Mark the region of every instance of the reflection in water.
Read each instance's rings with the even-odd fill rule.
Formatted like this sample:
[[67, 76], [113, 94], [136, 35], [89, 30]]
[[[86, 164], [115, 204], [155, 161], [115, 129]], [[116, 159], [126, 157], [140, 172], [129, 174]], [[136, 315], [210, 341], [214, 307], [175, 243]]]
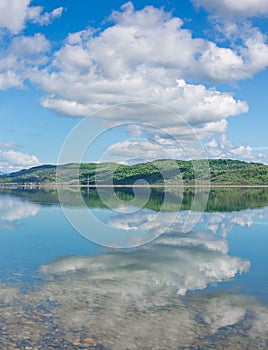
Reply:
[[[99, 254], [65, 256], [41, 265], [38, 270], [44, 278], [43, 282], [27, 293], [23, 293], [16, 286], [0, 285], [0, 307], [1, 311], [0, 326], [1, 345], [3, 349], [23, 348], [50, 349], [113, 349], [118, 350], [162, 349], [266, 349], [268, 345], [268, 307], [257, 302], [254, 296], [242, 295], [239, 290], [221, 291], [206, 287], [217, 285], [233, 280], [241, 274], [247, 275], [250, 270], [250, 261], [246, 258], [230, 255], [228, 243], [228, 234], [235, 226], [248, 227], [255, 225], [256, 219], [260, 220], [268, 216], [268, 207], [248, 210], [204, 213], [200, 227], [206, 229], [194, 230], [187, 234], [180, 233], [181, 223], [189, 213], [183, 210], [170, 228], [162, 235], [149, 244], [134, 249], [124, 250], [104, 250]], [[170, 209], [174, 207], [174, 203], [167, 203], [167, 210], [162, 213], [161, 220], [153, 220], [157, 199], [151, 201], [150, 206], [134, 213], [123, 215], [114, 211], [112, 215], [107, 215], [107, 208], [98, 207], [100, 200], [94, 196], [90, 205], [98, 209], [99, 215], [104, 214], [103, 220], [115, 229], [126, 231], [132, 230], [154, 232], [167, 226], [173, 216]], [[8, 204], [11, 197], [5, 196], [2, 202], [1, 220], [8, 223], [20, 218], [36, 214], [38, 210], [42, 210], [41, 206], [13, 197], [15, 205]], [[17, 207], [25, 208], [24, 215], [15, 212]], [[50, 249], [58, 249], [53, 239]], [[57, 212], [49, 210], [50, 219]], [[223, 208], [227, 203], [219, 203]], [[91, 244], [83, 240], [81, 244]], [[13, 208], [13, 213], [6, 208]], [[79, 210], [74, 206], [73, 210]]]
[[[28, 324], [34, 333], [39, 328], [39, 336], [35, 336], [41, 344], [44, 333], [58, 343], [58, 348], [77, 349], [81, 348], [116, 349], [237, 349], [246, 349], [251, 344], [251, 348], [257, 349], [266, 344], [268, 327], [268, 309], [258, 303], [251, 297], [234, 293], [217, 293], [185, 295], [187, 291], [205, 288], [208, 283], [213, 283], [234, 278], [237, 273], [245, 273], [249, 268], [249, 261], [229, 256], [227, 242], [202, 232], [193, 232], [187, 236], [176, 233], [163, 235], [150, 244], [130, 252], [114, 251], [96, 256], [82, 256], [61, 258], [49, 264], [41, 266], [40, 270], [46, 276], [46, 280], [36, 291], [23, 295], [9, 289], [9, 297], [2, 296], [2, 303], [17, 311], [16, 323], [29, 330]], [[6, 317], [12, 330], [14, 320], [9, 313]], [[18, 312], [21, 301], [25, 307]]]
[[[46, 275], [47, 281], [38, 293], [38, 301], [46, 296], [61, 306], [52, 310], [53, 316], [58, 318], [61, 328], [66, 331], [71, 329], [74, 336], [82, 331], [86, 333], [86, 338], [107, 349], [201, 349], [211, 348], [215, 349], [234, 348], [238, 345], [244, 348], [250, 343], [255, 348], [267, 341], [268, 325], [265, 321], [268, 315], [268, 309], [255, 302], [253, 298], [230, 293], [199, 295], [185, 295], [188, 291], [206, 288], [208, 284], [220, 282], [234, 278], [238, 273], [246, 273], [250, 266], [249, 261], [228, 255], [228, 244], [226, 240], [217, 238], [208, 233], [196, 231], [185, 235], [172, 230], [167, 234], [162, 235], [151, 243], [129, 252], [114, 251], [101, 255], [62, 258], [41, 267], [41, 272]], [[145, 212], [135, 213], [131, 226], [138, 222], [145, 222]], [[85, 339], [80, 338], [74, 342], [82, 346]]]
[[23, 200], [19, 198], [6, 195], [0, 195], [0, 228], [14, 229], [14, 221], [31, 216], [34, 216], [39, 212], [40, 206], [31, 202]]
[[[268, 206], [268, 188], [214, 188], [210, 190], [208, 202], [204, 212], [226, 212], [257, 208]], [[46, 204], [59, 204], [56, 190], [50, 189], [29, 189], [25, 190], [20, 188], [16, 189], [0, 189], [0, 194], [7, 194], [28, 200], [35, 203]], [[164, 209], [167, 211], [178, 211], [178, 203], [182, 203], [181, 210], [188, 210], [191, 208], [194, 196], [194, 191], [190, 188], [186, 188], [182, 195], [181, 191], [169, 193], [169, 198]], [[88, 206], [92, 208], [102, 208], [106, 207], [103, 203], [97, 191], [93, 189], [81, 189], [83, 197]], [[150, 198], [144, 207], [157, 211], [162, 207], [165, 194], [161, 189], [152, 189]], [[65, 204], [75, 207], [79, 204], [80, 190], [74, 188], [72, 189], [66, 189], [65, 198]], [[126, 188], [119, 188], [114, 190], [118, 198], [127, 202], [132, 200], [134, 195], [133, 190]], [[110, 192], [106, 193], [104, 189], [101, 196], [105, 198], [105, 202], [112, 208], [114, 205], [114, 196]], [[141, 192], [138, 199], [136, 198], [137, 205], [145, 202]]]
[[[107, 224], [119, 230], [142, 230], [148, 232], [149, 234], [165, 232], [181, 232], [185, 222], [189, 215], [189, 210], [181, 211], [174, 217], [174, 213], [166, 212], [162, 212], [160, 217], [157, 217], [153, 211], [148, 209], [142, 209], [144, 210], [128, 215], [121, 215], [117, 213], [113, 213], [110, 217], [103, 218], [103, 221]], [[264, 208], [250, 209], [239, 211], [224, 212], [206, 213], [200, 214], [200, 223], [203, 223], [206, 230], [215, 235], [219, 234], [224, 238], [226, 238], [228, 234], [234, 227], [239, 226], [247, 228], [251, 227], [257, 219], [261, 219], [268, 218], [268, 207], [264, 207]]]
[[109, 289], [116, 285], [121, 284], [125, 294], [130, 295], [138, 289], [142, 299], [150, 299], [152, 289], [155, 292], [164, 288], [171, 289], [169, 294], [185, 295], [187, 291], [206, 288], [209, 283], [218, 282], [234, 277], [238, 273], [242, 273], [248, 271], [250, 265], [249, 262], [235, 257], [228, 256], [228, 251], [227, 242], [216, 239], [202, 232], [195, 232], [186, 236], [180, 235], [175, 233], [163, 235], [152, 243], [131, 252], [126, 253], [119, 251], [96, 256], [72, 257], [64, 258], [45, 266], [41, 266], [41, 271], [50, 275], [55, 275], [67, 273], [67, 272], [83, 270], [83, 273], [87, 273], [88, 278], [98, 278], [106, 280], [105, 284], [110, 284]]
[[227, 237], [228, 233], [236, 226], [239, 226], [249, 228], [254, 224], [254, 220], [259, 219], [263, 219], [268, 217], [268, 207], [257, 209], [249, 209], [241, 211], [236, 212], [234, 211], [230, 212], [214, 213], [213, 214], [203, 213], [203, 217], [202, 220], [205, 224], [206, 229], [207, 229], [214, 234], [218, 233], [222, 235], [223, 237]]
[[[250, 297], [232, 294], [205, 295], [197, 297], [180, 297], [172, 298], [164, 288], [156, 293], [152, 290], [149, 300], [142, 298], [138, 285], [129, 295], [118, 281], [107, 281], [104, 275], [89, 279], [87, 275], [80, 273], [64, 275], [46, 283], [37, 292], [24, 295], [20, 295], [10, 289], [6, 291], [14, 297], [2, 302], [6, 305], [1, 322], [5, 319], [8, 323], [5, 332], [12, 335], [9, 339], [15, 336], [17, 345], [40, 345], [46, 349], [78, 349], [82, 348], [111, 349], [242, 349], [267, 349], [268, 315], [267, 308], [258, 304]], [[19, 305], [19, 298], [24, 306], [23, 310]], [[28, 340], [35, 339], [34, 343]], [[20, 333], [17, 332], [19, 326]]]

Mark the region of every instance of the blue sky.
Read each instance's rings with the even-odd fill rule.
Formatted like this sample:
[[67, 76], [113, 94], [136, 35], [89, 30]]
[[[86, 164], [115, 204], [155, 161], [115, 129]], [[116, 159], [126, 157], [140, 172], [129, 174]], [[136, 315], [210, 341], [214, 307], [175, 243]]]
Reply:
[[[85, 161], [98, 161], [102, 158], [128, 162], [134, 159], [142, 161], [166, 157], [190, 159], [195, 153], [191, 148], [193, 139], [203, 145], [207, 158], [231, 158], [268, 163], [267, 119], [268, 101], [266, 96], [268, 84], [268, 44], [267, 33], [268, 0], [225, 0], [141, 1], [114, 1], [102, 0], [101, 6], [90, 1], [0, 0], [0, 168], [0, 172], [8, 172], [46, 163], [57, 163], [60, 150], [71, 130], [88, 117], [92, 134], [97, 138], [84, 157]], [[117, 123], [125, 124], [116, 128]], [[100, 129], [105, 133], [99, 136]], [[123, 109], [117, 106], [123, 103]]]

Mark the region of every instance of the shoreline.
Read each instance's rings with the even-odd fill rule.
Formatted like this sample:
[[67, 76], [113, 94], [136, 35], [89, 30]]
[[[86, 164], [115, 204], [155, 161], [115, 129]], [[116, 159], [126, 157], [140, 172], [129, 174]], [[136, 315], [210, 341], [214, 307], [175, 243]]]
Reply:
[[207, 189], [214, 188], [268, 188], [268, 185], [263, 185], [229, 184], [199, 184], [195, 185], [193, 184], [171, 185], [160, 185], [156, 184], [148, 185], [150, 184], [138, 185], [127, 184], [125, 185], [91, 185], [59, 184], [54, 183], [50, 184], [23, 184], [5, 183], [0, 184], [0, 189], [15, 189], [19, 188], [28, 189], [37, 189], [48, 188], [52, 189], [63, 188], [86, 188], [90, 189], [105, 188], [183, 188], [181, 189], [188, 188], [209, 188]]

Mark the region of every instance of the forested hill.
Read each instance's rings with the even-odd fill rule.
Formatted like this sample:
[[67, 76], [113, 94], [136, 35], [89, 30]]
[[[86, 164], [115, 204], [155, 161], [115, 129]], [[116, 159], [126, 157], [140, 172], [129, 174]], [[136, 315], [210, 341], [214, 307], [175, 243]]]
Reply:
[[[120, 165], [113, 163], [89, 163], [60, 165], [61, 175], [61, 182], [68, 184], [94, 185], [96, 173], [99, 184], [106, 184], [111, 183], [110, 179], [113, 178], [113, 183], [118, 185], [131, 184], [138, 180], [145, 180], [151, 184], [162, 184], [164, 180], [171, 185], [175, 185], [183, 182], [185, 184], [195, 184], [195, 168], [199, 168], [200, 161], [162, 160], [157, 161], [127, 166], [129, 165]], [[210, 178], [212, 184], [235, 185], [268, 185], [268, 166], [260, 163], [249, 163], [236, 160], [224, 159], [212, 159], [207, 162], [209, 162]], [[43, 165], [0, 176], [0, 183], [39, 184], [47, 184], [56, 182], [56, 165]], [[207, 174], [201, 172], [205, 183], [207, 179]], [[79, 179], [72, 174], [79, 172]]]

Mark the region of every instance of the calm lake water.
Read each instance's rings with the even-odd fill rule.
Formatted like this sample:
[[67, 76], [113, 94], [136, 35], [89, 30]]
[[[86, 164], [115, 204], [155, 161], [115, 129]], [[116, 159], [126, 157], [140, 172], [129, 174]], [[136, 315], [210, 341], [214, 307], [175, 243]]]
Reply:
[[[172, 191], [165, 196], [160, 190], [153, 191], [149, 197], [142, 191], [136, 194], [126, 189], [117, 190], [116, 196], [106, 190], [98, 194], [95, 190], [82, 189], [84, 204], [81, 208], [81, 195], [79, 190], [66, 190], [62, 198], [66, 217], [61, 207], [55, 190], [0, 190], [0, 349], [215, 349], [268, 349], [268, 189], [249, 189], [212, 189], [203, 213], [193, 210], [194, 194], [190, 189], [176, 193]], [[81, 221], [80, 234], [73, 226], [73, 220]]]

